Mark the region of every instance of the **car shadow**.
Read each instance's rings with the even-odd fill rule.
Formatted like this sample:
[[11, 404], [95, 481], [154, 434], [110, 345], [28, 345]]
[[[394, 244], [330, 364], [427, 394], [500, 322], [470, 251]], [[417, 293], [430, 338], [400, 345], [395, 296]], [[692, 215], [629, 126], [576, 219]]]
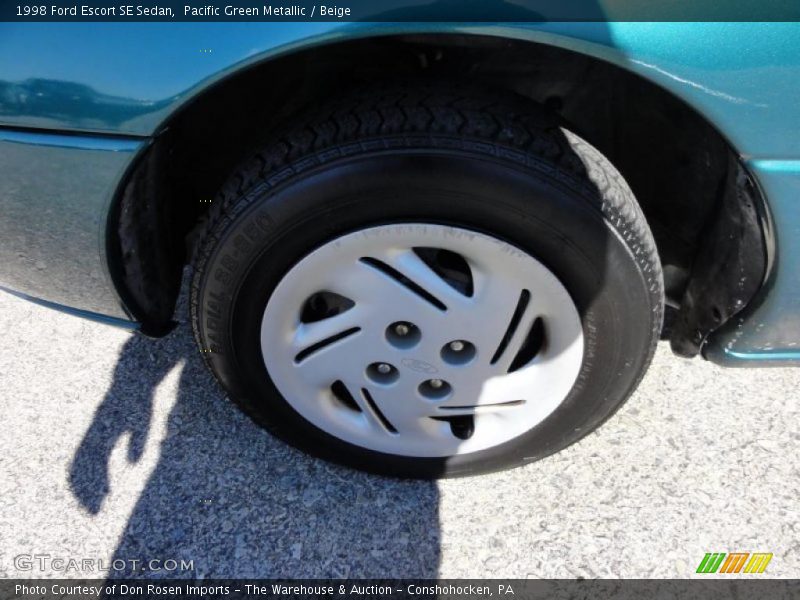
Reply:
[[[183, 361], [177, 396], [169, 416], [157, 463], [136, 504], [109, 565], [125, 567], [109, 571], [108, 577], [164, 578], [168, 577], [215, 578], [436, 577], [439, 565], [438, 493], [436, 483], [389, 479], [358, 472], [305, 456], [258, 428], [226, 398], [204, 366], [187, 325], [182, 323], [171, 335], [156, 341], [133, 334], [123, 347], [110, 386], [71, 463], [69, 480], [72, 492], [87, 511], [98, 515], [109, 492], [109, 462], [112, 450], [123, 436], [128, 436], [128, 459], [133, 463], [141, 458], [153, 414], [154, 392], [168, 374]], [[168, 570], [166, 560], [193, 562], [192, 568]], [[156, 559], [161, 570], [142, 570], [141, 563]]]

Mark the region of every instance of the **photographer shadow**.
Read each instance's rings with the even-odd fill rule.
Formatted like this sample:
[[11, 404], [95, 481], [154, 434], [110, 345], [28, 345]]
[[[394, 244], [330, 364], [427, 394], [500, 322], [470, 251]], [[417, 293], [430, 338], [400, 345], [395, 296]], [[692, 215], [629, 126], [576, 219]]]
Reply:
[[[227, 401], [202, 362], [185, 323], [164, 339], [150, 340], [135, 334], [125, 343], [114, 372], [113, 381], [75, 455], [68, 477], [72, 492], [88, 513], [99, 514], [109, 493], [109, 462], [112, 451], [123, 436], [128, 436], [127, 456], [130, 463], [140, 460], [152, 428], [155, 391], [169, 373], [183, 363], [176, 400], [170, 412], [160, 449], [160, 456], [124, 528], [110, 564], [124, 567], [107, 573], [109, 578], [217, 578], [436, 577], [439, 565], [438, 493], [436, 483], [396, 480], [364, 474], [306, 456], [262, 431]], [[192, 563], [192, 569], [148, 570], [145, 563], [152, 560]]]

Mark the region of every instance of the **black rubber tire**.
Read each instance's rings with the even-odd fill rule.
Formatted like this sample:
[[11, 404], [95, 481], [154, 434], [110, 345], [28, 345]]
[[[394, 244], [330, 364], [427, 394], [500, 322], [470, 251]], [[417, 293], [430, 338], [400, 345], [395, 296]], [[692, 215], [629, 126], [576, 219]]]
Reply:
[[[195, 335], [205, 361], [233, 400], [256, 421], [285, 441], [318, 457], [377, 473], [410, 477], [432, 477], [476, 474], [525, 464], [556, 452], [592, 431], [617, 410], [638, 384], [652, 358], [662, 322], [663, 286], [660, 264], [650, 230], [626, 182], [603, 155], [558, 123], [540, 107], [517, 96], [417, 82], [410, 86], [370, 88], [342, 98], [321, 113], [309, 115], [277, 136], [233, 175], [213, 203], [205, 234], [200, 238], [191, 290], [191, 312]], [[552, 269], [571, 294], [583, 321], [585, 352], [580, 374], [567, 399], [544, 421], [525, 434], [492, 449], [446, 458], [417, 458], [383, 454], [351, 445], [318, 429], [296, 413], [275, 388], [263, 363], [259, 339], [260, 323], [267, 300], [282, 276], [301, 258], [330, 239], [364, 227], [403, 221], [444, 223], [486, 232], [520, 247]]]

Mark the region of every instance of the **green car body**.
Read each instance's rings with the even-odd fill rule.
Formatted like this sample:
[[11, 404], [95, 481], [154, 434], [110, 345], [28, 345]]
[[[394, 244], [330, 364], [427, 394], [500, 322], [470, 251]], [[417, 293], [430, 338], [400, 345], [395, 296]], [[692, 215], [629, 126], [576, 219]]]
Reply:
[[[706, 358], [728, 365], [786, 364], [800, 358], [800, 22], [588, 22], [454, 23], [405, 21], [393, 23], [350, 22], [258, 23], [108, 23], [100, 27], [91, 23], [0, 23], [0, 285], [23, 296], [86, 317], [158, 333], [158, 326], [147, 326], [141, 301], [130, 288], [130, 276], [121, 275], [118, 241], [125, 188], [136, 174], [158, 160], [169, 169], [169, 156], [158, 158], [158, 141], [198, 105], [239, 78], [301, 56], [321, 57], [344, 45], [403, 38], [449, 46], [447, 38], [482, 48], [500, 42], [531, 53], [551, 49], [623, 71], [632, 79], [644, 81], [696, 115], [725, 141], [758, 189], [765, 269], [750, 298], [703, 338], [702, 350]], [[273, 107], [296, 92], [276, 79], [263, 82], [257, 93], [268, 95]], [[156, 312], [168, 314], [173, 293]], [[153, 275], [179, 286], [174, 274]], [[199, 119], [192, 126], [201, 129], [208, 124]], [[333, 61], [330, 70], [345, 68]]]

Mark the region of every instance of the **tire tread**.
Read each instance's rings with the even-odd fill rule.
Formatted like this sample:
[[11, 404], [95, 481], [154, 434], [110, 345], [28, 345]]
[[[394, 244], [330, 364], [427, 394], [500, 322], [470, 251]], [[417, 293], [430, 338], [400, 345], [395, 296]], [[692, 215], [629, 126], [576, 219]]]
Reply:
[[[631, 190], [619, 172], [599, 151], [570, 131], [542, 107], [516, 95], [456, 84], [410, 82], [405, 84], [370, 86], [342, 96], [327, 106], [289, 124], [228, 179], [212, 203], [194, 253], [194, 271], [190, 287], [190, 310], [194, 335], [199, 347], [205, 346], [199, 321], [199, 305], [206, 269], [218, 244], [237, 217], [285, 181], [307, 170], [344, 156], [394, 147], [454, 148], [511, 162], [530, 170], [541, 171], [589, 200], [627, 244], [643, 275], [652, 301], [650, 344], [643, 367], [631, 390], [638, 385], [653, 357], [661, 329], [663, 316], [663, 278], [656, 246], [646, 220]], [[213, 370], [210, 357], [204, 352], [205, 363]]]

